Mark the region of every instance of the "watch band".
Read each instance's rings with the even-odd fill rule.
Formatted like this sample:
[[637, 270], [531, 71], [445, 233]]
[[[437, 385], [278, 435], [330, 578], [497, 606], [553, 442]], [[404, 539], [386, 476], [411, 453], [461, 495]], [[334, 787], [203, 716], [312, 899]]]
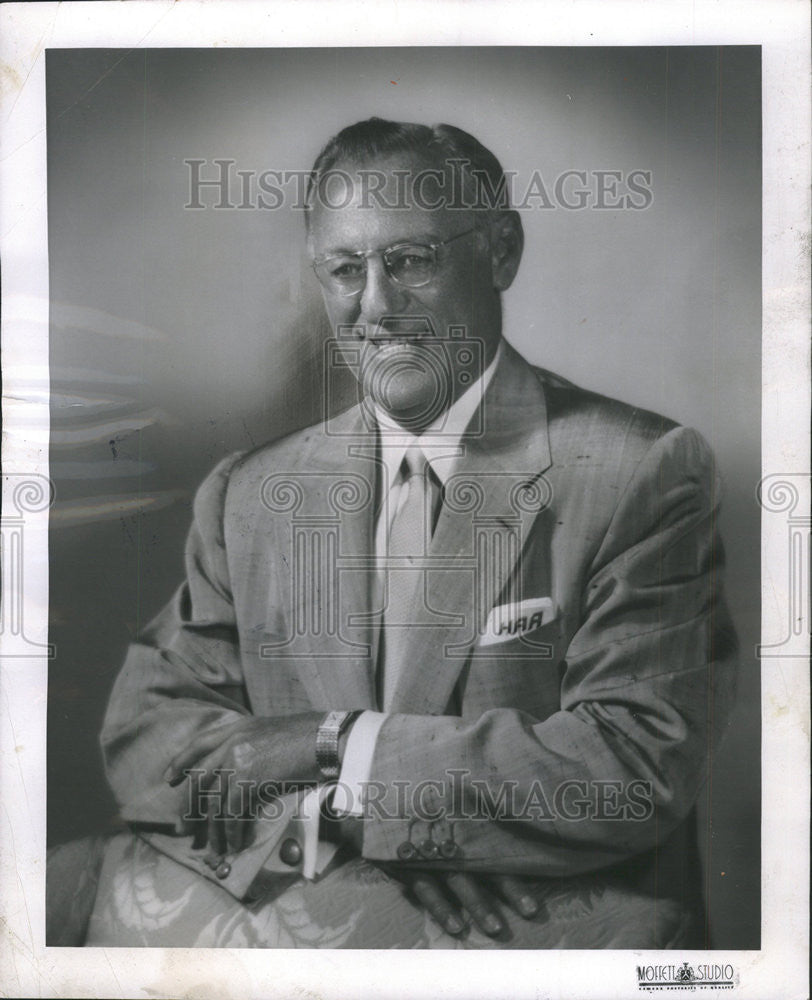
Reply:
[[340, 769], [338, 749], [340, 735], [360, 713], [360, 711], [330, 711], [322, 721], [317, 731], [316, 744], [316, 762], [322, 776], [327, 779], [334, 779], [338, 777]]

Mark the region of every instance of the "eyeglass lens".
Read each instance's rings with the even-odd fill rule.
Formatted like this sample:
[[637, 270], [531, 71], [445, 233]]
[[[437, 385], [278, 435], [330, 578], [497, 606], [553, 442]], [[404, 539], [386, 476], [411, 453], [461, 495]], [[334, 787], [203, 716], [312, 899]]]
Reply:
[[[430, 246], [413, 245], [394, 248], [384, 252], [383, 257], [385, 268], [390, 277], [403, 285], [415, 287], [428, 283], [435, 274], [436, 262], [436, 251]], [[333, 257], [316, 265], [317, 276], [326, 284], [346, 294], [350, 294], [363, 288], [366, 280], [367, 262], [364, 254], [348, 254]]]

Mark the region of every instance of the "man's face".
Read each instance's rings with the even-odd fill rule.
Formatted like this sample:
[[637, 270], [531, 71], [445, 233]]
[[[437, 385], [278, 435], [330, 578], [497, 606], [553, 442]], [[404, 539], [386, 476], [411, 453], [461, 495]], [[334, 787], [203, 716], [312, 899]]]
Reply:
[[[510, 283], [516, 266], [506, 281], [498, 263], [494, 269], [493, 226], [487, 222], [476, 230], [474, 212], [431, 207], [442, 199], [442, 191], [431, 177], [423, 184], [421, 205], [412, 196], [412, 182], [419, 172], [437, 167], [419, 158], [399, 156], [364, 163], [362, 177], [357, 166], [337, 165], [350, 180], [330, 187], [328, 204], [347, 206], [331, 209], [317, 199], [312, 210], [308, 246], [311, 258], [317, 261], [340, 254], [375, 251], [354, 264], [366, 267], [365, 280], [355, 294], [345, 295], [333, 288], [321, 289], [334, 335], [356, 351], [362, 341], [359, 377], [365, 394], [403, 425], [418, 431], [426, 427], [471, 385], [494, 356], [501, 334], [500, 290]], [[436, 272], [428, 283], [414, 288], [397, 281], [397, 266], [388, 270], [381, 251], [405, 244], [445, 244], [436, 250]], [[369, 193], [379, 180], [371, 179], [373, 171], [387, 176], [379, 195]], [[410, 274], [410, 261], [404, 261], [403, 274]], [[391, 172], [400, 171], [399, 181]]]

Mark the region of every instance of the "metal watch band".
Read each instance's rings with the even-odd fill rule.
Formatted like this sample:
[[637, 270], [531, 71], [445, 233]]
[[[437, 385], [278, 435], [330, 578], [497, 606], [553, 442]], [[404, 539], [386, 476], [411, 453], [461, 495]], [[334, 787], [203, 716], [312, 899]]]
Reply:
[[338, 777], [340, 768], [338, 751], [340, 735], [346, 728], [360, 713], [359, 711], [331, 711], [325, 717], [318, 728], [316, 740], [316, 762], [322, 776], [327, 779], [333, 779]]

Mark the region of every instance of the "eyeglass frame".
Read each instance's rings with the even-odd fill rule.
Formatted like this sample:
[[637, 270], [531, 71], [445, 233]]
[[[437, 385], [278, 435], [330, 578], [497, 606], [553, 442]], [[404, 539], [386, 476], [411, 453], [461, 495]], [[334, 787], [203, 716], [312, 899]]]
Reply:
[[[395, 251], [410, 247], [418, 247], [422, 249], [431, 249], [433, 256], [433, 265], [436, 270], [438, 266], [437, 251], [442, 247], [476, 231], [478, 227], [474, 226], [445, 240], [434, 243], [420, 243], [408, 241], [398, 243], [383, 249], [373, 250], [354, 251], [327, 255], [312, 260], [311, 265], [320, 284], [329, 292], [334, 291], [343, 298], [349, 298], [363, 293], [366, 286], [366, 278], [367, 272], [366, 261], [369, 257], [380, 255], [384, 265], [385, 272], [389, 278], [401, 287], [410, 288], [421, 288], [430, 284], [436, 276], [437, 271], [420, 284], [409, 284], [398, 279], [392, 272], [387, 256]], [[332, 260], [339, 259], [343, 257], [353, 257], [362, 259], [365, 265], [364, 282], [359, 289], [348, 292], [341, 292], [338, 288], [325, 284], [316, 269]]]

